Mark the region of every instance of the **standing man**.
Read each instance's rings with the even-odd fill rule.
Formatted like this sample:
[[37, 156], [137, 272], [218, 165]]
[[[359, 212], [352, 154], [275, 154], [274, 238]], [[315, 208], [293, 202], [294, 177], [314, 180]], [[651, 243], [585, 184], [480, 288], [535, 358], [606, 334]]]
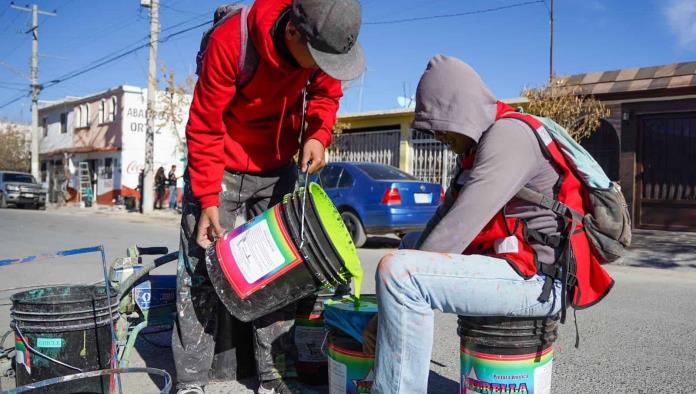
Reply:
[[[301, 150], [301, 170], [315, 173], [324, 166], [324, 150], [332, 140], [331, 132], [342, 93], [340, 81], [358, 78], [364, 68], [363, 52], [357, 41], [361, 20], [361, 9], [357, 0], [257, 0], [251, 8], [245, 22], [240, 20], [245, 11], [228, 18], [212, 32], [204, 53], [187, 125], [188, 167], [186, 172], [178, 272], [177, 319], [173, 335], [173, 354], [177, 372], [179, 393], [202, 393], [213, 361], [217, 333], [229, 333], [237, 343], [252, 341], [259, 380], [258, 393], [299, 393], [293, 378], [296, 353], [291, 332], [294, 322], [295, 306], [291, 305], [253, 322], [253, 340], [221, 324], [232, 319], [218, 298], [208, 277], [204, 259], [204, 250], [214, 238], [233, 228], [237, 211], [245, 208], [249, 219], [281, 201], [283, 196], [294, 189], [298, 170], [293, 158]], [[240, 52], [255, 51], [258, 57], [251, 79], [238, 86]], [[240, 37], [245, 33], [240, 22], [246, 23], [250, 40], [248, 48], [242, 48]], [[302, 118], [306, 119], [306, 130], [300, 130]]]
[[169, 209], [177, 209], [177, 182], [176, 169], [176, 165], [172, 165], [169, 173], [167, 179], [169, 190], [169, 203], [168, 205]]

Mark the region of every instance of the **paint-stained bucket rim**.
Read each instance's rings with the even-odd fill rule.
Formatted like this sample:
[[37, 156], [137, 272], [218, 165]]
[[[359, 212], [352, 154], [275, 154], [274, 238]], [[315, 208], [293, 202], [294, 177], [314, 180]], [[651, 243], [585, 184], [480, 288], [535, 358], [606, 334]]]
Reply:
[[343, 263], [344, 268], [354, 277], [362, 277], [363, 272], [360, 260], [356, 248], [339, 212], [329, 197], [319, 184], [313, 182], [308, 185], [311, 205], [319, 219], [319, 223], [334, 249]]
[[[107, 300], [108, 296], [105, 285], [60, 285], [54, 286], [39, 287], [13, 294], [10, 298], [14, 305], [42, 305], [69, 304], [90, 302]], [[59, 293], [62, 289], [64, 291], [68, 289], [79, 290], [78, 298], [62, 298], [68, 295]], [[116, 298], [117, 290], [111, 287], [110, 291], [112, 299]], [[38, 294], [41, 291], [49, 293], [44, 295]]]

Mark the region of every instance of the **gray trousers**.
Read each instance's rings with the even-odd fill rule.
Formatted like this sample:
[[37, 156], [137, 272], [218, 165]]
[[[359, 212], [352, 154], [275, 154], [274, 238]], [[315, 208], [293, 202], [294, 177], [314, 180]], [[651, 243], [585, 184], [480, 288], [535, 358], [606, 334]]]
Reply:
[[[230, 315], [218, 298], [208, 276], [203, 249], [196, 242], [197, 224], [201, 210], [199, 203], [192, 195], [189, 181], [186, 174], [180, 240], [180, 254], [177, 276], [177, 317], [173, 331], [172, 348], [179, 387], [194, 384], [207, 385], [214, 360], [232, 368], [246, 361], [220, 362], [219, 357], [235, 357], [235, 349], [252, 347], [256, 361], [256, 370], [260, 380], [270, 380], [294, 375], [294, 365], [297, 353], [292, 336], [296, 307], [295, 303], [252, 322], [253, 336], [243, 329], [245, 325]], [[220, 196], [220, 223], [225, 230], [233, 229], [237, 215], [244, 209], [248, 220], [280, 202], [284, 195], [293, 191], [297, 177], [297, 167], [293, 162], [279, 169], [263, 174], [234, 173], [224, 172], [223, 191]], [[235, 371], [229, 371], [226, 377], [236, 378]], [[230, 345], [220, 347], [221, 342]]]

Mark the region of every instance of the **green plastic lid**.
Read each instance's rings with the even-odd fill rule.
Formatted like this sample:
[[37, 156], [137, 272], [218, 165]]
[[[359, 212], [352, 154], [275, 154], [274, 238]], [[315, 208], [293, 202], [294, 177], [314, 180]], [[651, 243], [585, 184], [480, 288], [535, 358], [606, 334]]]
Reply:
[[361, 264], [356, 248], [339, 212], [334, 205], [330, 198], [318, 183], [311, 183], [308, 187], [308, 191], [314, 204], [320, 221], [327, 235], [343, 262], [346, 269], [355, 280], [355, 295], [359, 298], [363, 272]]

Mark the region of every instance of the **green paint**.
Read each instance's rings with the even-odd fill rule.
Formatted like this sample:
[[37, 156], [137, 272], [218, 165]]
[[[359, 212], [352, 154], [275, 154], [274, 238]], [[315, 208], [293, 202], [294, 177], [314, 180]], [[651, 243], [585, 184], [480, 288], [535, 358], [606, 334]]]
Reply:
[[349, 274], [353, 277], [355, 286], [354, 293], [358, 300], [360, 296], [363, 277], [363, 272], [360, 260], [350, 234], [343, 221], [340, 214], [325, 191], [316, 183], [309, 184], [309, 192], [318, 214], [320, 220], [326, 232], [328, 237], [336, 249], [344, 264]]
[[64, 342], [63, 338], [37, 338], [36, 346], [40, 348], [60, 348], [63, 346]]

